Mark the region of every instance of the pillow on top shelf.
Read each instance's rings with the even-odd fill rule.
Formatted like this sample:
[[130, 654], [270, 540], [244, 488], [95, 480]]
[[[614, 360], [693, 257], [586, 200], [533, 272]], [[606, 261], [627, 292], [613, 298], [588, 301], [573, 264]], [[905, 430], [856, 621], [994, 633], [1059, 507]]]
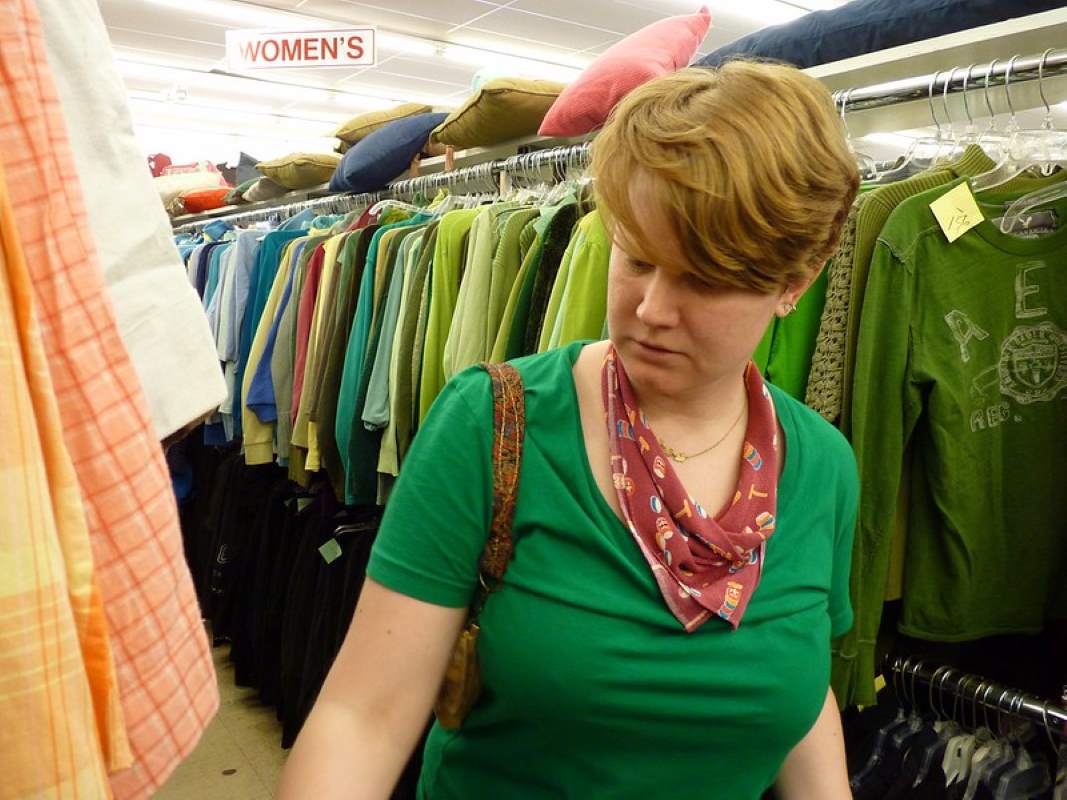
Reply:
[[185, 192], [181, 196], [181, 200], [185, 213], [200, 213], [222, 207], [226, 202], [226, 198], [232, 190], [228, 187], [217, 187], [213, 188], [198, 189]]
[[262, 174], [289, 190], [296, 190], [312, 188], [328, 181], [340, 161], [340, 156], [334, 153], [324, 154], [294, 153], [283, 157], [258, 163], [257, 168]]
[[547, 113], [539, 131], [542, 136], [579, 136], [601, 127], [620, 100], [633, 89], [659, 76], [670, 73], [687, 66], [698, 50], [710, 27], [711, 17], [707, 7], [703, 7], [695, 14], [670, 17], [653, 23], [618, 42], [593, 61], [563, 93]]
[[717, 67], [732, 57], [775, 59], [805, 69], [907, 44], [1063, 7], [1063, 0], [1015, 0], [1009, 3], [998, 0], [854, 0], [833, 9], [810, 12], [788, 23], [764, 28], [721, 47], [698, 61], [692, 66]]
[[337, 152], [346, 152], [348, 148], [376, 130], [396, 120], [432, 112], [432, 107], [428, 105], [419, 103], [406, 103], [391, 109], [364, 113], [352, 118], [337, 128], [331, 135], [342, 141]]
[[432, 134], [435, 142], [460, 148], [488, 146], [523, 137], [535, 135], [549, 109], [566, 89], [566, 84], [553, 81], [521, 78], [496, 78], [486, 82], [459, 108], [451, 114]]
[[357, 193], [378, 191], [404, 172], [426, 145], [431, 131], [441, 123], [448, 115], [444, 113], [426, 113], [395, 120], [369, 134], [351, 147], [345, 154], [330, 180], [330, 191], [347, 191]]
[[288, 193], [288, 189], [280, 184], [266, 177], [262, 177], [254, 182], [243, 194], [243, 199], [247, 202], [259, 202], [274, 199]]

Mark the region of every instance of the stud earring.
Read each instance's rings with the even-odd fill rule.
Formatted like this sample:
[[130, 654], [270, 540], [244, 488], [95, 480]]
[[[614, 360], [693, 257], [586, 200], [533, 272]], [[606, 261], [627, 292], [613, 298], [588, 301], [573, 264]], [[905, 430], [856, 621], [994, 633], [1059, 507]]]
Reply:
[[784, 303], [785, 310], [785, 314], [782, 316], [787, 316], [795, 312], [797, 308], [796, 304], [789, 302]]

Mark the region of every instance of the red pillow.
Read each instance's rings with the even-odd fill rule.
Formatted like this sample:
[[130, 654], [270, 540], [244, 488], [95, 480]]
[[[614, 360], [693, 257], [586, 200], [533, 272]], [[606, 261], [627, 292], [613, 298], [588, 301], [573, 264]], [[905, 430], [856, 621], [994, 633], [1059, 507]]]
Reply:
[[199, 213], [221, 207], [226, 204], [224, 199], [232, 188], [227, 186], [194, 190], [184, 193], [181, 197], [185, 213]]
[[538, 132], [544, 136], [575, 136], [587, 133], [603, 125], [618, 102], [634, 88], [656, 77], [673, 72], [689, 64], [706, 35], [711, 23], [710, 13], [705, 5], [696, 14], [671, 17], [656, 22], [634, 33], [612, 46], [587, 67], [575, 82], [568, 86], [551, 107]]

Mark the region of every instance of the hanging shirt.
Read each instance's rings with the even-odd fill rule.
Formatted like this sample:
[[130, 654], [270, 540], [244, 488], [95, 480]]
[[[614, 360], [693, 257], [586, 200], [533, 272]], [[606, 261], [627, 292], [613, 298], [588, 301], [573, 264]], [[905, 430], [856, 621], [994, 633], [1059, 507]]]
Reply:
[[422, 230], [408, 235], [401, 243], [396, 255], [382, 313], [382, 335], [373, 363], [366, 402], [362, 415], [363, 424], [372, 429], [385, 429], [389, 420], [389, 373], [401, 304], [406, 284], [406, 277], [414, 267], [415, 259], [410, 258], [413, 251], [417, 254], [422, 238]]
[[[904, 449], [910, 442], [913, 452], [907, 559], [900, 631], [910, 636], [941, 641], [962, 641], [1006, 633], [1036, 633], [1051, 619], [1067, 617], [1067, 595], [1063, 591], [1063, 570], [1067, 560], [1067, 499], [1059, 477], [1067, 474], [1067, 452], [1059, 445], [1067, 436], [1067, 277], [1061, 267], [1067, 260], [1067, 228], [1034, 240], [1006, 235], [987, 219], [950, 245], [930, 210], [931, 202], [961, 180], [901, 202], [879, 238], [868, 281], [856, 363], [853, 437], [864, 493], [854, 552], [853, 602], [857, 613], [857, 627], [841, 644], [840, 684], [862, 703], [873, 697], [874, 659]], [[986, 195], [988, 201], [1005, 203], [1010, 196]], [[1055, 205], [1063, 221], [1067, 202]], [[991, 206], [982, 206], [988, 218], [997, 212]]]
[[612, 244], [596, 210], [580, 219], [568, 252], [563, 259], [548, 305], [541, 336], [541, 350], [554, 348], [579, 339], [597, 339], [606, 321], [607, 279]]
[[784, 317], [774, 316], [752, 359], [766, 378], [796, 399], [803, 401], [806, 392], [809, 374], [826, 296], [828, 270], [824, 268], [817, 278], [798, 301], [794, 312]]
[[493, 261], [506, 222], [517, 210], [513, 204], [500, 203], [480, 209], [470, 230], [470, 238], [455, 307], [443, 352], [443, 373], [446, 381], [463, 369], [485, 359], [491, 346], [486, 342]]
[[336, 423], [336, 437], [346, 476], [346, 503], [351, 504], [370, 504], [376, 501], [376, 473], [372, 467], [378, 460], [377, 436], [365, 430], [361, 420], [370, 373], [371, 362], [367, 356], [373, 352], [373, 333], [375, 285], [380, 267], [385, 267], [378, 257], [378, 249], [384, 236], [391, 231], [416, 225], [427, 219], [421, 215], [395, 224], [382, 226], [375, 234], [368, 252], [366, 266], [361, 277], [360, 291], [350, 337], [347, 346], [338, 403]]
[[316, 413], [316, 428], [321, 464], [326, 471], [338, 500], [344, 500], [344, 469], [336, 439], [336, 424], [340, 387], [346, 352], [356, 308], [356, 303], [369, 246], [379, 226], [371, 226], [352, 234], [341, 253], [341, 273], [337, 294], [336, 322], [327, 347], [326, 360]]
[[[277, 421], [277, 408], [271, 374], [271, 361], [276, 344], [282, 317], [291, 299], [293, 280], [296, 273], [295, 269], [287, 268], [285, 272], [286, 276], [285, 285], [281, 298], [273, 315], [262, 355], [253, 373], [246, 399], [246, 405], [262, 423]], [[293, 247], [292, 258], [298, 258], [307, 242], [297, 241]]]
[[[696, 764], [715, 781], [714, 797], [756, 799], [773, 782], [788, 752], [810, 730], [826, 699], [830, 665], [829, 639], [849, 627], [848, 566], [858, 493], [853, 458], [841, 435], [815, 414], [772, 386], [787, 451], [779, 485], [777, 531], [766, 547], [763, 575], [740, 630], [712, 622], [687, 635], [664, 603], [644, 556], [597, 486], [588, 462], [571, 369], [585, 342], [515, 362], [526, 386], [525, 443], [512, 531], [517, 545], [501, 589], [491, 595], [479, 620], [482, 632], [478, 647], [484, 692], [459, 731], [432, 730], [426, 749], [419, 796], [435, 798], [659, 798]], [[493, 407], [488, 375], [476, 367], [459, 375], [444, 389], [413, 445], [388, 503], [367, 574], [389, 589], [447, 608], [468, 606], [478, 584], [477, 569], [492, 514]]]
[[466, 253], [467, 239], [472, 226], [479, 213], [478, 209], [465, 209], [448, 212], [441, 219], [431, 273], [430, 303], [425, 335], [420, 382], [420, 419], [424, 418], [437, 395], [445, 385], [444, 353], [456, 306]]

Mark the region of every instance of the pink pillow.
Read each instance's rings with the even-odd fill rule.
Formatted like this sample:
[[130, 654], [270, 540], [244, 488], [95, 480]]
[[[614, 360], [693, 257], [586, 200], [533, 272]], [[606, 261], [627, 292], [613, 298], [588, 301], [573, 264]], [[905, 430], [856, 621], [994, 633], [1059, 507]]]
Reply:
[[688, 65], [706, 35], [711, 23], [710, 11], [705, 5], [696, 14], [670, 17], [656, 22], [634, 33], [612, 46], [587, 67], [575, 82], [569, 85], [551, 107], [538, 132], [544, 136], [578, 136], [602, 126], [618, 102], [634, 88], [656, 77], [673, 72]]

